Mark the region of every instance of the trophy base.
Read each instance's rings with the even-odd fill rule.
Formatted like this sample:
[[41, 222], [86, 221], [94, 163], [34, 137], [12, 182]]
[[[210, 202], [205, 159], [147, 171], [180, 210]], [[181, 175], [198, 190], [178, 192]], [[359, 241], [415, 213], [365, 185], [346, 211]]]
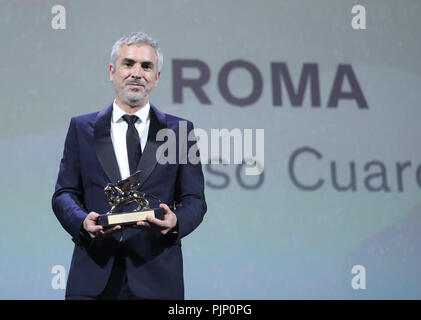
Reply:
[[134, 224], [138, 221], [142, 220], [146, 220], [146, 217], [149, 216], [162, 220], [164, 219], [164, 209], [160, 208], [155, 209], [150, 209], [139, 211], [120, 213], [113, 213], [105, 215], [100, 215], [97, 222], [99, 226], [100, 225], [104, 227], [111, 227], [117, 225], [130, 225]]

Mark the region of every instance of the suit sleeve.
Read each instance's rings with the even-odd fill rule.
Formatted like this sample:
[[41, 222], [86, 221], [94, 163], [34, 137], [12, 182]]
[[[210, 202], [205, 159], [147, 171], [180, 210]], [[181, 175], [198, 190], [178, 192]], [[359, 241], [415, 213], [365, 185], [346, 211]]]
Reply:
[[[181, 207], [175, 210], [178, 222], [178, 233], [177, 240], [179, 240], [192, 232], [202, 221], [207, 209], [204, 192], [204, 180], [201, 163], [192, 163], [187, 155], [187, 164], [180, 164], [179, 167], [176, 183], [175, 197], [176, 203], [180, 203]], [[187, 149], [185, 150], [187, 153], [197, 147], [196, 141], [187, 141]], [[188, 133], [193, 129], [193, 124], [188, 121]], [[199, 151], [197, 148], [197, 155], [199, 155]]]
[[63, 227], [72, 237], [75, 242], [79, 243], [85, 240], [80, 233], [83, 222], [86, 217], [87, 213], [83, 205], [83, 189], [80, 166], [78, 142], [77, 138], [76, 121], [72, 118], [67, 135], [57, 181], [54, 193], [52, 199], [52, 207], [55, 214], [60, 223]]

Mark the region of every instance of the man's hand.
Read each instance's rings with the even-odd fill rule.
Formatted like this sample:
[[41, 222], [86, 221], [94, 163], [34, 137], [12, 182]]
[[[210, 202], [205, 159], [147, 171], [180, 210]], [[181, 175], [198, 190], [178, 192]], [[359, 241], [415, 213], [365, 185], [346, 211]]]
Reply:
[[146, 217], [146, 221], [138, 221], [135, 225], [142, 227], [148, 227], [155, 226], [159, 227], [160, 231], [160, 233], [164, 235], [166, 234], [173, 228], [177, 225], [177, 217], [173, 211], [171, 211], [169, 207], [165, 204], [160, 204], [160, 207], [164, 209], [164, 220], [162, 220], [152, 217], [148, 216]]
[[91, 238], [95, 238], [98, 233], [101, 237], [103, 236], [112, 234], [113, 232], [121, 229], [120, 225], [115, 226], [111, 228], [107, 228], [104, 230], [103, 226], [97, 225], [97, 221], [99, 216], [99, 214], [95, 212], [90, 212], [85, 219], [83, 223], [83, 228], [88, 232], [91, 237]]

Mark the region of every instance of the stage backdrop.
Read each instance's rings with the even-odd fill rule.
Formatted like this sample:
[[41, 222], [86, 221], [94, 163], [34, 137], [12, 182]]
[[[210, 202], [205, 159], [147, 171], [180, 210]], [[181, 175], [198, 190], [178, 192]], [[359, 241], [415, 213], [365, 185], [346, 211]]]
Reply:
[[[114, 92], [109, 80], [108, 66], [111, 47], [121, 36], [133, 31], [145, 31], [159, 40], [164, 53], [164, 64], [159, 85], [150, 100], [163, 111], [186, 118], [208, 134], [210, 147], [212, 129], [231, 134], [231, 151], [203, 165], [208, 211], [200, 227], [183, 240], [186, 299], [324, 299], [421, 298], [421, 151], [419, 139], [421, 111], [419, 102], [421, 98], [421, 3], [417, 1], [309, 1], [128, 1], [2, 1], [0, 5], [1, 73], [0, 162], [1, 174], [0, 299], [63, 299], [73, 244], [54, 216], [51, 201], [70, 117], [103, 109], [114, 100]], [[247, 155], [246, 145], [251, 147], [254, 165], [241, 164]], [[233, 145], [240, 147], [241, 159], [234, 159]], [[246, 168], [262, 171], [259, 175], [246, 174]], [[216, 154], [208, 151], [209, 159]]]

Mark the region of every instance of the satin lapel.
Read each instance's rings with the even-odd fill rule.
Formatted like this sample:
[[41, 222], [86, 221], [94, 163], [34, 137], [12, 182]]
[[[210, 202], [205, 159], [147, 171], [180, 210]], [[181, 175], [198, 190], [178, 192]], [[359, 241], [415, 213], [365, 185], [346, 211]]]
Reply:
[[110, 182], [115, 183], [120, 180], [121, 180], [120, 173], [113, 146], [110, 133], [112, 110], [113, 106], [112, 104], [103, 110], [98, 113], [94, 128], [94, 132], [96, 153], [100, 163]]
[[150, 175], [155, 167], [157, 163], [157, 158], [159, 159], [160, 155], [157, 156], [157, 150], [164, 141], [156, 141], [156, 136], [159, 130], [167, 128], [165, 115], [159, 111], [156, 107], [151, 104], [150, 115], [150, 125], [148, 135], [148, 139], [140, 161], [138, 165], [137, 170], [141, 170], [141, 185], [143, 185]]

